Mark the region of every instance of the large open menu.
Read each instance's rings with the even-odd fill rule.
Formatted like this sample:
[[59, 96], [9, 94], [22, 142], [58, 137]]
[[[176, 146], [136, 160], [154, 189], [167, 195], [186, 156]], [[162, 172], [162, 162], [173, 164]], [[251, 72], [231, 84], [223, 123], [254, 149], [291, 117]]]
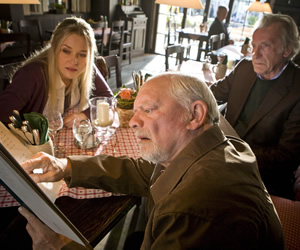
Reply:
[[[0, 124], [0, 182], [22, 206], [26, 207], [32, 212], [44, 223], [50, 227], [53, 231], [66, 236], [76, 242], [92, 250], [92, 248], [87, 240], [59, 209], [42, 190], [31, 178], [20, 165], [20, 162], [30, 158], [32, 154], [30, 152], [1, 122]], [[14, 152], [14, 156], [19, 151], [18, 160], [7, 150], [11, 148]]]

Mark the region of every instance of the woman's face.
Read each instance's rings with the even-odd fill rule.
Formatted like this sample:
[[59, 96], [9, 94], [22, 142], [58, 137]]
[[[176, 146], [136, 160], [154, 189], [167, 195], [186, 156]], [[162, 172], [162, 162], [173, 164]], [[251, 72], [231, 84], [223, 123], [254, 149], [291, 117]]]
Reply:
[[58, 70], [63, 81], [68, 87], [74, 78], [78, 77], [85, 69], [86, 65], [86, 59], [88, 50], [87, 43], [84, 37], [76, 34], [72, 34], [66, 38], [62, 44], [59, 51], [57, 60]]

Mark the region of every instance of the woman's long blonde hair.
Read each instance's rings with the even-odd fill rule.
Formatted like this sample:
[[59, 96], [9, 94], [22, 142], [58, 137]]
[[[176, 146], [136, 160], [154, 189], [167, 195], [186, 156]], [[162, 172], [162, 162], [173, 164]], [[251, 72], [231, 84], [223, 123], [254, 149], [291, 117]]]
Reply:
[[84, 20], [80, 18], [76, 17], [68, 17], [58, 24], [55, 29], [50, 40], [49, 44], [39, 51], [34, 54], [27, 60], [21, 66], [34, 62], [38, 62], [42, 64], [43, 72], [44, 70], [45, 79], [48, 89], [48, 96], [50, 97], [49, 104], [49, 109], [55, 109], [57, 100], [56, 91], [56, 84], [60, 79], [57, 63], [57, 58], [61, 48], [62, 44], [66, 38], [72, 34], [83, 36], [86, 40], [88, 46], [87, 51], [86, 63], [86, 67], [82, 74], [78, 77], [80, 92], [80, 110], [84, 109], [88, 103], [88, 100], [92, 90], [94, 88], [93, 81], [93, 66], [97, 49], [95, 40], [94, 33], [90, 25]]

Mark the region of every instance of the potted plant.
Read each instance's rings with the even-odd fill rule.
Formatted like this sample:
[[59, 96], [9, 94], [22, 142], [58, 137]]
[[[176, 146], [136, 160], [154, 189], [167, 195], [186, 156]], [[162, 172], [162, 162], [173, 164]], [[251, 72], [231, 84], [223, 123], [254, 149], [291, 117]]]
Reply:
[[66, 8], [64, 3], [60, 4], [56, 4], [55, 6], [57, 15], [58, 14], [66, 14]]
[[133, 106], [137, 93], [136, 91], [130, 88], [122, 87], [119, 92], [114, 96], [116, 96], [117, 108], [117, 112], [119, 117], [120, 127], [124, 128], [128, 128], [129, 126], [129, 122], [132, 117], [134, 113], [133, 110]]

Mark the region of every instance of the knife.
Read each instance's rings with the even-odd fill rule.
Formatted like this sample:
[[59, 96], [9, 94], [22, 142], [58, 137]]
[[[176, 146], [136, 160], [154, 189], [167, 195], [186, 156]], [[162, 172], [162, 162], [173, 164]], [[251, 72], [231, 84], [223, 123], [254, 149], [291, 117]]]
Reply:
[[32, 134], [28, 131], [27, 126], [22, 126], [21, 129], [27, 139], [28, 142], [32, 145], [34, 145], [35, 144], [33, 136], [33, 134]]
[[33, 129], [32, 132], [34, 139], [36, 145], [40, 145], [40, 139], [39, 130], [37, 129]]
[[138, 91], [137, 76], [136, 72], [134, 70], [132, 73], [133, 83], [134, 81], [134, 87], [136, 91]]
[[32, 129], [28, 121], [26, 120], [21, 122], [23, 123], [22, 124], [27, 127], [28, 131], [31, 133], [32, 133]]
[[24, 121], [22, 121], [23, 126], [26, 126], [27, 127], [27, 131], [31, 134], [30, 138], [32, 138], [34, 144], [37, 145], [35, 139], [34, 138], [33, 131], [28, 121], [26, 120]]
[[15, 128], [20, 128], [21, 129], [22, 124], [13, 116], [9, 116], [9, 118], [13, 124], [14, 124]]
[[29, 142], [28, 140], [25, 136], [24, 132], [22, 131], [21, 130], [21, 129], [15, 127], [14, 123], [9, 123], [8, 125], [11, 130], [18, 136], [21, 137], [24, 141], [28, 141]]
[[13, 109], [12, 114], [21, 125], [22, 123], [22, 119], [19, 112], [20, 111], [14, 110]]

